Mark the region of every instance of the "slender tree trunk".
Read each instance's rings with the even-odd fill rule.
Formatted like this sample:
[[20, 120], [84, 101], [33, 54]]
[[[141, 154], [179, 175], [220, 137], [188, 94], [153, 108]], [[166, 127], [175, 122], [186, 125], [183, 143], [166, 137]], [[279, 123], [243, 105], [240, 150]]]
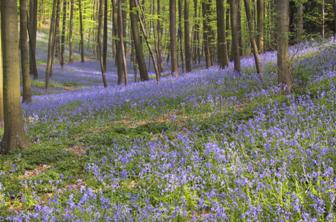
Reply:
[[178, 39], [179, 45], [180, 59], [177, 59], [181, 61], [181, 67], [183, 73], [184, 71], [184, 61], [183, 44], [183, 39], [182, 22], [182, 1], [184, 0], [178, 0]]
[[[4, 120], [4, 116], [3, 97], [3, 90], [4, 86], [3, 81], [3, 61], [2, 44], [2, 40], [1, 19], [1, 15], [0, 17], [0, 128], [3, 128]], [[1, 14], [1, 4], [2, 4], [0, 0], [0, 16]]]
[[130, 16], [131, 24], [132, 34], [135, 50], [136, 58], [138, 65], [140, 76], [141, 81], [145, 81], [150, 79], [149, 78], [147, 68], [143, 51], [143, 46], [141, 42], [139, 31], [137, 11], [137, 5], [135, 0], [130, 0], [130, 11], [131, 9]]
[[297, 7], [296, 20], [296, 42], [299, 42], [303, 40], [304, 29], [303, 24], [303, 20], [304, 8], [302, 3], [297, 3]]
[[190, 33], [189, 16], [189, 0], [184, 0], [184, 34], [185, 40], [184, 38], [185, 48], [185, 58], [186, 68], [186, 72], [191, 72], [191, 55], [190, 38]]
[[176, 0], [169, 0], [170, 4], [169, 15], [170, 13], [170, 23], [169, 21], [170, 27], [170, 48], [171, 66], [171, 74], [174, 76], [178, 76], [177, 58], [176, 35]]
[[142, 32], [144, 38], [148, 49], [149, 51], [150, 56], [152, 59], [153, 64], [156, 75], [156, 77], [157, 83], [160, 79], [160, 72], [157, 63], [155, 59], [155, 56], [152, 49], [151, 48], [148, 38], [142, 18], [144, 18], [144, 14], [142, 9], [139, 5], [137, 0], [135, 0], [136, 6], [141, 9], [140, 10], [142, 14], [142, 16], [138, 15], [138, 18]]
[[336, 43], [336, 0], [334, 0], [333, 4], [334, 14], [334, 40]]
[[50, 25], [49, 35], [48, 46], [48, 54], [46, 71], [45, 78], [45, 87], [46, 91], [48, 89], [49, 79], [52, 73], [53, 62], [54, 58], [55, 49], [56, 29], [56, 16], [58, 5], [60, 4], [60, 0], [57, 0], [53, 2], [53, 7], [51, 20]]
[[240, 59], [239, 40], [238, 17], [238, 9], [237, 0], [230, 0], [230, 4], [231, 20], [231, 25], [232, 45], [232, 54], [234, 62], [234, 69], [236, 72], [240, 72]]
[[210, 12], [210, 6], [208, 1], [203, 1], [205, 2], [202, 2], [203, 23], [203, 44], [204, 52], [205, 56], [206, 68], [209, 68], [211, 65], [210, 43], [210, 18], [209, 20]]
[[17, 7], [16, 1], [1, 1], [1, 21], [3, 53], [3, 85], [4, 101], [3, 99], [4, 107], [4, 133], [1, 146], [1, 153], [8, 153], [17, 148], [25, 148], [28, 143], [24, 130], [24, 125], [22, 113], [22, 109], [20, 103], [20, 78], [19, 55], [19, 49]]
[[264, 0], [257, 0], [257, 29], [258, 37], [257, 41], [258, 45], [258, 48], [261, 53], [264, 52], [264, 25], [265, 11]]
[[108, 72], [107, 71], [107, 52], [108, 44], [107, 46], [108, 36], [108, 0], [104, 0], [104, 19], [103, 36], [103, 59], [102, 57], [104, 73]]
[[278, 79], [279, 83], [286, 87], [286, 90], [289, 91], [292, 89], [293, 85], [293, 79], [290, 71], [288, 53], [288, 46], [289, 18], [289, 0], [276, 0], [277, 8], [277, 43], [278, 49], [277, 53], [278, 75]]
[[128, 77], [127, 66], [126, 55], [124, 39], [125, 32], [124, 30], [125, 24], [123, 20], [123, 13], [122, 6], [121, 8], [122, 2], [120, 1], [118, 1], [118, 10], [117, 14], [118, 26], [118, 32], [120, 48], [121, 62], [122, 62], [123, 78], [124, 84], [127, 85], [128, 83]]
[[[61, 0], [56, 0], [60, 2], [58, 3], [57, 7], [56, 16], [55, 27], [55, 31], [56, 35], [55, 40], [55, 57], [60, 58], [60, 22], [61, 6]], [[52, 73], [51, 74], [52, 76]]]
[[225, 23], [224, 19], [225, 15], [224, 2], [223, 0], [216, 0], [217, 16], [217, 51], [218, 61], [220, 68], [224, 69], [227, 65], [228, 67], [229, 60], [228, 62], [228, 57], [225, 32]]
[[199, 50], [199, 21], [197, 20], [198, 18], [198, 0], [194, 0], [194, 16], [195, 22], [194, 26], [193, 39], [193, 62], [196, 64], [199, 59], [200, 55]]
[[61, 41], [61, 45], [60, 60], [60, 64], [63, 68], [64, 64], [64, 58], [65, 44], [65, 40], [66, 26], [67, 10], [67, 0], [63, 0], [63, 15], [62, 26]]
[[246, 13], [247, 22], [249, 31], [249, 35], [251, 46], [255, 61], [257, 73], [260, 75], [261, 79], [263, 78], [263, 74], [261, 61], [259, 55], [257, 44], [255, 39], [254, 32], [253, 23], [250, 9], [249, 0], [244, 0]]
[[159, 73], [160, 75], [163, 69], [162, 62], [163, 61], [162, 58], [161, 41], [162, 32], [161, 23], [161, 9], [160, 0], [157, 0], [157, 17], [158, 15], [157, 24], [157, 60], [159, 71]]
[[36, 46], [37, 26], [37, 17], [38, 1], [36, 0], [30, 0], [30, 4], [29, 21], [29, 30], [28, 28], [29, 35], [30, 63], [29, 61], [30, 67], [30, 74], [36, 79], [38, 78], [38, 74], [36, 62]]
[[78, 0], [79, 6], [79, 11], [80, 33], [80, 50], [81, 58], [81, 62], [84, 62], [85, 61], [84, 54], [84, 36], [83, 31], [84, 33], [83, 28], [83, 17], [82, 4], [82, 0]]
[[98, 20], [98, 21], [97, 40], [97, 56], [99, 60], [100, 64], [101, 71], [103, 84], [104, 87], [107, 87], [107, 82], [103, 59], [102, 49], [101, 36], [101, 32], [103, 20], [103, 8], [104, 4], [103, 0], [100, 0], [99, 3]]
[[121, 46], [119, 37], [119, 33], [118, 14], [118, 3], [115, 2], [115, 0], [112, 0], [113, 14], [113, 32], [116, 34], [114, 35], [118, 38], [115, 40], [116, 50], [116, 62], [117, 68], [118, 80], [117, 81], [118, 85], [122, 84], [124, 77], [123, 79], [124, 74], [121, 53]]
[[32, 96], [31, 83], [29, 65], [29, 51], [28, 36], [27, 29], [28, 25], [27, 12], [27, 0], [20, 0], [20, 42], [21, 54], [20, 52], [21, 58], [21, 69], [22, 77], [23, 93], [23, 97], [22, 102], [27, 103], [31, 103], [32, 101]]
[[70, 0], [70, 10], [69, 27], [69, 63], [72, 63], [73, 61], [72, 54], [73, 56], [73, 29], [72, 31], [73, 27], [73, 23], [74, 7], [74, 0]]
[[324, 40], [325, 36], [325, 0], [322, 0], [322, 37]]

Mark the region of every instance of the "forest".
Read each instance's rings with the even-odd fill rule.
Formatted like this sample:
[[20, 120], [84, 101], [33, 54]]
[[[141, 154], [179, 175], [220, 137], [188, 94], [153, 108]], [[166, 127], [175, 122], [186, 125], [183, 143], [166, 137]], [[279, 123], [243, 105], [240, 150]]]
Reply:
[[0, 221], [26, 222], [31, 221], [241, 221], [336, 221], [336, 0], [0, 0], [0, 182]]

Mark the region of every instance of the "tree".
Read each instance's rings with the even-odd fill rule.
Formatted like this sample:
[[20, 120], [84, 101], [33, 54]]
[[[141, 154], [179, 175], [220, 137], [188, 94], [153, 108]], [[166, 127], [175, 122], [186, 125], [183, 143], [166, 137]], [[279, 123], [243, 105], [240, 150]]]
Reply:
[[240, 72], [240, 54], [239, 33], [238, 20], [239, 22], [238, 15], [238, 6], [237, 1], [240, 1], [238, 0], [230, 0], [230, 4], [231, 20], [231, 25], [232, 45], [232, 54], [234, 62], [234, 69], [236, 72]]
[[[2, 47], [2, 43], [1, 38], [2, 40], [1, 24], [1, 15], [0, 17], [0, 127], [3, 127], [4, 116], [3, 103], [3, 64]], [[1, 0], [0, 2], [0, 16], [1, 14]]]
[[60, 57], [60, 64], [63, 68], [64, 62], [64, 58], [65, 44], [65, 40], [66, 26], [67, 10], [67, 0], [63, 0], [63, 6], [62, 27], [61, 37], [61, 41], [60, 46], [61, 44]]
[[277, 12], [277, 47], [278, 45], [277, 52], [278, 77], [278, 79], [279, 83], [283, 85], [286, 89], [288, 91], [292, 90], [293, 84], [293, 79], [290, 71], [288, 53], [288, 46], [289, 18], [289, 0], [276, 0]]
[[170, 20], [169, 24], [170, 30], [170, 48], [171, 66], [171, 74], [174, 76], [178, 76], [177, 58], [176, 39], [176, 0], [169, 0], [169, 10]]
[[107, 87], [106, 70], [106, 66], [104, 66], [104, 60], [102, 51], [101, 32], [103, 20], [103, 8], [104, 4], [103, 0], [100, 0], [99, 3], [98, 21], [97, 38], [97, 56], [99, 60], [100, 64], [102, 77], [103, 85], [105, 87]]
[[84, 62], [85, 61], [84, 56], [84, 36], [83, 32], [84, 34], [83, 27], [83, 19], [82, 4], [82, 0], [78, 0], [79, 6], [79, 15], [80, 31], [80, 50], [81, 58], [81, 62]]
[[134, 47], [135, 47], [135, 52], [136, 58], [138, 65], [140, 76], [141, 81], [145, 81], [150, 79], [149, 78], [147, 68], [143, 51], [143, 46], [141, 42], [139, 31], [137, 11], [138, 10], [136, 2], [136, 0], [130, 0], [130, 17], [132, 34]]
[[191, 72], [191, 56], [190, 37], [190, 27], [189, 22], [190, 24], [189, 17], [189, 0], [184, 0], [184, 34], [185, 40], [184, 38], [185, 48], [185, 60], [186, 72]]
[[250, 10], [249, 0], [244, 0], [245, 6], [246, 15], [248, 27], [251, 46], [255, 61], [257, 73], [259, 74], [261, 78], [263, 77], [262, 70], [262, 65], [260, 59], [257, 44], [254, 35], [254, 31], [252, 18]]
[[257, 41], [259, 52], [261, 52], [261, 54], [264, 50], [264, 28], [265, 8], [265, 4], [264, 0], [257, 0], [257, 30], [258, 36]]
[[225, 26], [224, 15], [225, 17], [224, 1], [222, 0], [216, 0], [217, 16], [217, 51], [218, 61], [220, 68], [224, 69], [227, 65], [228, 66], [229, 61], [228, 60], [228, 56], [227, 49], [225, 31]]
[[28, 37], [27, 32], [28, 23], [27, 14], [27, 0], [20, 0], [20, 44], [21, 54], [20, 52], [21, 58], [21, 71], [22, 75], [23, 91], [23, 97], [22, 101], [28, 103], [30, 103], [32, 100], [31, 81], [30, 77], [29, 54]]
[[69, 61], [67, 62], [72, 63], [73, 61], [73, 57], [72, 59], [73, 51], [73, 24], [74, 8], [74, 0], [70, 0], [70, 10], [69, 27]]
[[52, 73], [53, 62], [55, 50], [56, 32], [56, 17], [57, 11], [59, 7], [57, 6], [60, 4], [60, 0], [57, 0], [53, 2], [52, 16], [51, 17], [49, 33], [48, 46], [48, 54], [46, 71], [45, 76], [45, 87], [46, 91], [48, 89], [49, 79]]
[[30, 69], [30, 74], [36, 79], [38, 78], [38, 74], [36, 62], [36, 46], [37, 26], [37, 15], [38, 1], [36, 0], [30, 0], [30, 4], [29, 9], [30, 7], [29, 18], [29, 25], [28, 29], [29, 37], [29, 41], [30, 63], [29, 61]]
[[25, 148], [28, 143], [24, 130], [24, 126], [22, 114], [22, 109], [20, 103], [20, 78], [19, 55], [19, 49], [17, 8], [16, 1], [1, 1], [1, 28], [3, 52], [3, 89], [4, 97], [3, 101], [4, 107], [4, 133], [1, 145], [1, 153], [8, 153], [17, 148]]
[[202, 2], [203, 23], [203, 45], [205, 57], [206, 64], [206, 68], [208, 68], [212, 65], [211, 61], [210, 44], [210, 36], [211, 32], [210, 23], [210, 12], [211, 14], [210, 4], [209, 0], [206, 0]]

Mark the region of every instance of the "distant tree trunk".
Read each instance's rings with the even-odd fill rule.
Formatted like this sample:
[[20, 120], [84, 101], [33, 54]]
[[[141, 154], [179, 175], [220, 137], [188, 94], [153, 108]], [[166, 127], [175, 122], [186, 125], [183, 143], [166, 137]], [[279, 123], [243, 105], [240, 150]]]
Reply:
[[122, 62], [123, 78], [124, 84], [127, 85], [128, 83], [128, 76], [127, 67], [126, 54], [124, 41], [124, 37], [125, 33], [124, 30], [125, 24], [123, 20], [123, 13], [122, 6], [121, 8], [122, 2], [120, 1], [118, 1], [118, 9], [117, 13], [118, 27], [118, 32], [120, 48], [121, 62]]
[[22, 75], [23, 95], [22, 102], [27, 103], [31, 103], [32, 101], [32, 97], [31, 82], [29, 70], [29, 50], [27, 30], [28, 25], [27, 12], [27, 0], [20, 0], [20, 44], [21, 54], [20, 52], [21, 58], [21, 71]]
[[[56, 14], [55, 29], [55, 34], [56, 32], [55, 41], [55, 57], [60, 58], [60, 22], [61, 6], [61, 0], [56, 0], [60, 2], [58, 3], [57, 8]], [[52, 76], [52, 73], [51, 74]]]
[[130, 0], [130, 11], [131, 9], [130, 16], [131, 24], [132, 34], [135, 50], [136, 58], [138, 65], [140, 76], [141, 81], [145, 81], [150, 79], [149, 78], [147, 69], [144, 55], [143, 50], [143, 46], [141, 42], [139, 31], [137, 11], [137, 5], [135, 1], [136, 0]]
[[243, 41], [242, 28], [242, 21], [241, 6], [241, 2], [240, 0], [236, 0], [236, 3], [238, 7], [237, 14], [237, 19], [238, 17], [237, 22], [238, 32], [239, 46], [240, 55], [244, 55]]
[[196, 64], [200, 57], [199, 48], [199, 30], [200, 28], [198, 19], [197, 21], [198, 15], [198, 0], [194, 0], [194, 19], [196, 20], [194, 25], [193, 40], [193, 62]]
[[184, 0], [178, 0], [178, 37], [179, 47], [180, 55], [181, 67], [183, 73], [184, 71], [184, 62], [183, 45], [183, 39], [182, 22], [182, 1]]
[[24, 130], [24, 125], [22, 113], [22, 109], [20, 103], [20, 78], [19, 55], [18, 23], [17, 14], [17, 1], [1, 1], [1, 20], [3, 55], [3, 81], [4, 89], [3, 87], [4, 99], [3, 101], [4, 105], [4, 132], [0, 153], [8, 153], [17, 148], [25, 148], [28, 142]]
[[[3, 81], [3, 58], [2, 47], [2, 43], [1, 38], [2, 40], [1, 20], [1, 15], [0, 17], [0, 128], [3, 128], [4, 120], [4, 116], [3, 97], [3, 90], [4, 86]], [[1, 14], [1, 2], [0, 0], [0, 16]]]
[[258, 50], [257, 44], [255, 39], [254, 32], [253, 23], [250, 9], [249, 0], [244, 0], [246, 13], [247, 22], [249, 31], [249, 35], [251, 46], [255, 61], [257, 73], [260, 75], [261, 79], [263, 78], [262, 64], [261, 63]]
[[163, 69], [162, 63], [163, 61], [162, 57], [161, 42], [162, 31], [161, 24], [161, 9], [160, 0], [157, 0], [157, 17], [158, 15], [157, 24], [157, 60], [159, 71], [159, 73], [161, 73]]
[[108, 43], [107, 45], [108, 37], [108, 0], [104, 0], [104, 19], [103, 36], [103, 53], [102, 58], [104, 73], [108, 72], [107, 71], [107, 53]]
[[151, 48], [148, 38], [143, 21], [142, 22], [142, 17], [144, 18], [144, 14], [141, 7], [138, 3], [137, 0], [135, 0], [136, 5], [140, 10], [143, 16], [138, 15], [138, 19], [140, 23], [140, 25], [142, 32], [144, 38], [150, 55], [151, 59], [152, 57], [153, 66], [154, 64], [154, 68], [156, 75], [156, 77], [157, 83], [160, 79], [160, 72], [156, 61], [155, 56], [152, 49]]
[[46, 91], [48, 89], [49, 79], [52, 73], [53, 62], [54, 58], [55, 47], [56, 31], [56, 23], [55, 25], [56, 20], [56, 16], [58, 5], [60, 4], [60, 0], [57, 0], [53, 2], [53, 7], [50, 25], [49, 35], [48, 46], [48, 54], [46, 70], [45, 79], [45, 87]]
[[333, 4], [334, 14], [334, 41], [336, 41], [336, 0], [334, 0]]
[[299, 42], [303, 40], [303, 36], [304, 32], [303, 22], [304, 8], [302, 3], [297, 3], [297, 7], [296, 20], [296, 42]]
[[171, 66], [171, 74], [174, 76], [178, 76], [177, 58], [176, 41], [176, 0], [169, 0], [170, 4], [169, 12], [170, 16], [170, 23], [169, 21], [170, 27], [170, 48]]
[[210, 22], [209, 18], [210, 14], [210, 6], [208, 1], [203, 1], [202, 4], [203, 22], [203, 44], [204, 52], [205, 56], [206, 68], [209, 68], [211, 65], [210, 43]]
[[191, 56], [190, 39], [189, 14], [189, 0], [184, 0], [184, 34], [185, 40], [184, 38], [185, 48], [185, 58], [186, 68], [186, 72], [191, 72]]
[[74, 6], [74, 0], [70, 0], [70, 10], [69, 27], [69, 61], [67, 62], [72, 63], [73, 61], [73, 57], [72, 59], [73, 51], [73, 30], [72, 32], [73, 26], [73, 22]]
[[236, 72], [240, 72], [240, 59], [239, 40], [238, 17], [238, 9], [237, 0], [230, 0], [230, 4], [231, 20], [231, 25], [232, 45], [232, 54], [234, 62], [234, 69]]
[[119, 33], [118, 14], [118, 3], [115, 2], [115, 0], [112, 0], [113, 16], [113, 31], [115, 34], [117, 38], [115, 41], [116, 51], [116, 57], [117, 73], [118, 77], [117, 81], [118, 85], [122, 84], [124, 78], [123, 63], [121, 55], [121, 46], [119, 37]]
[[293, 86], [293, 81], [292, 76], [290, 71], [288, 53], [288, 46], [289, 18], [289, 0], [276, 0], [277, 8], [277, 43], [278, 49], [277, 53], [278, 75], [278, 79], [279, 83], [285, 86], [287, 91], [291, 90]]
[[64, 58], [65, 44], [65, 40], [66, 26], [67, 10], [67, 1], [65, 0], [63, 0], [63, 15], [62, 26], [61, 41], [61, 45], [60, 60], [60, 64], [63, 68], [64, 62]]
[[79, 2], [79, 11], [80, 33], [80, 50], [81, 58], [81, 62], [84, 62], [85, 61], [84, 56], [84, 42], [83, 25], [83, 19], [82, 4], [82, 0], [78, 0]]
[[103, 0], [100, 0], [99, 3], [98, 20], [97, 38], [97, 56], [99, 60], [100, 64], [102, 77], [103, 85], [105, 87], [107, 87], [106, 71], [104, 66], [102, 49], [101, 36], [101, 32], [103, 20], [103, 8], [104, 4]]
[[227, 65], [228, 67], [229, 60], [228, 62], [228, 57], [225, 32], [225, 23], [224, 18], [225, 14], [224, 5], [224, 1], [222, 0], [216, 0], [217, 16], [217, 51], [218, 61], [220, 68], [224, 69]]
[[264, 52], [264, 25], [265, 11], [264, 0], [257, 0], [257, 29], [258, 37], [257, 41], [258, 45], [258, 50], [259, 48], [260, 53]]
[[30, 4], [29, 21], [29, 30], [28, 28], [29, 36], [29, 41], [30, 63], [29, 61], [30, 67], [30, 74], [36, 79], [38, 78], [38, 74], [36, 62], [36, 46], [37, 26], [37, 15], [38, 1], [36, 0], [30, 0]]

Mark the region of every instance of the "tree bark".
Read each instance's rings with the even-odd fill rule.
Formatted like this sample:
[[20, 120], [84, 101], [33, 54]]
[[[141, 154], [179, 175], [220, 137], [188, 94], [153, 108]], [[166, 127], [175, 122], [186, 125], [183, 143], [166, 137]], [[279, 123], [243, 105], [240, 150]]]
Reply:
[[277, 54], [278, 76], [278, 81], [287, 91], [291, 91], [293, 84], [293, 79], [290, 71], [288, 53], [288, 48], [289, 16], [289, 0], [276, 0], [277, 8], [277, 43], [278, 49]]
[[260, 52], [260, 53], [264, 52], [264, 23], [265, 13], [264, 0], [257, 0], [257, 25], [258, 39], [257, 37], [258, 48]]
[[228, 66], [229, 60], [228, 62], [228, 57], [225, 32], [225, 19], [224, 21], [225, 13], [224, 4], [223, 0], [216, 0], [217, 16], [217, 50], [218, 62], [221, 69], [222, 67], [222, 69]]
[[22, 102], [27, 103], [31, 103], [32, 101], [32, 96], [31, 83], [29, 65], [29, 53], [28, 36], [27, 29], [28, 25], [27, 12], [27, 0], [20, 0], [20, 44], [21, 54], [20, 52], [21, 58], [21, 71], [22, 75], [23, 95]]
[[60, 60], [60, 64], [63, 68], [64, 64], [64, 59], [65, 43], [65, 38], [66, 26], [67, 10], [67, 0], [63, 0], [63, 7], [62, 26], [61, 41], [60, 45], [61, 44]]
[[32, 78], [36, 79], [38, 78], [38, 74], [36, 62], [36, 46], [37, 26], [37, 17], [38, 1], [36, 0], [30, 0], [30, 4], [29, 21], [29, 30], [28, 28], [29, 35], [30, 63], [29, 61], [30, 67], [30, 74], [34, 77]]
[[303, 20], [304, 8], [302, 3], [297, 3], [297, 7], [296, 20], [296, 42], [299, 42], [303, 40], [304, 29], [303, 24]]
[[[2, 44], [1, 38], [2, 40], [1, 20], [1, 15], [0, 17], [0, 128], [3, 128], [4, 115], [3, 98], [4, 100], [3, 95], [3, 61]], [[2, 4], [0, 0], [0, 16], [1, 14], [1, 4]]]
[[169, 7], [170, 20], [169, 24], [170, 28], [170, 48], [171, 66], [171, 74], [174, 76], [178, 76], [177, 58], [176, 35], [176, 0], [170, 0], [169, 2], [170, 9]]
[[53, 7], [51, 19], [50, 24], [49, 34], [48, 47], [48, 54], [46, 71], [45, 78], [45, 87], [46, 91], [48, 89], [49, 79], [52, 73], [53, 62], [54, 58], [55, 49], [56, 29], [56, 17], [58, 5], [60, 4], [60, 0], [57, 0], [53, 2]]
[[185, 60], [186, 72], [191, 72], [191, 52], [190, 41], [190, 37], [189, 12], [189, 0], [184, 0], [184, 34], [185, 40], [184, 38], [185, 48]]
[[85, 62], [84, 53], [84, 42], [83, 25], [83, 19], [82, 4], [82, 0], [78, 0], [79, 2], [79, 11], [80, 33], [80, 50], [81, 58], [81, 62]]
[[123, 20], [124, 16], [123, 15], [123, 11], [121, 6], [123, 2], [119, 1], [118, 2], [117, 20], [118, 24], [118, 33], [120, 48], [119, 46], [120, 50], [121, 62], [123, 73], [123, 81], [126, 86], [128, 83], [128, 77], [127, 66], [126, 55], [124, 39], [125, 32], [124, 30], [125, 24]]
[[263, 73], [262, 66], [259, 55], [257, 44], [255, 39], [254, 32], [253, 23], [250, 9], [249, 0], [244, 0], [245, 6], [246, 15], [249, 32], [249, 35], [251, 46], [255, 61], [257, 73], [260, 75], [261, 79], [263, 78]]
[[104, 4], [103, 0], [100, 0], [99, 3], [98, 20], [97, 38], [97, 56], [99, 60], [100, 64], [101, 71], [102, 77], [103, 86], [106, 88], [107, 86], [106, 72], [104, 68], [103, 55], [102, 50], [101, 33], [102, 26], [103, 20], [103, 4]]
[[108, 45], [107, 46], [108, 35], [108, 0], [104, 0], [104, 19], [103, 36], [103, 58], [102, 58], [104, 73], [108, 72], [107, 71], [107, 51]]
[[19, 55], [19, 49], [17, 7], [16, 1], [1, 1], [1, 28], [3, 51], [3, 68], [4, 102], [4, 133], [1, 146], [1, 153], [8, 153], [17, 148], [24, 148], [28, 145], [28, 141], [24, 131], [24, 124], [22, 114], [22, 109], [20, 103], [20, 78]]
[[232, 45], [232, 54], [234, 62], [234, 69], [235, 71], [240, 73], [240, 53], [239, 40], [238, 17], [238, 8], [237, 1], [240, 1], [238, 0], [230, 0], [230, 4], [231, 20], [231, 25]]
[[143, 46], [141, 42], [139, 31], [137, 9], [137, 5], [135, 0], [130, 0], [130, 11], [131, 9], [130, 16], [132, 33], [133, 41], [135, 49], [135, 53], [139, 71], [140, 75], [140, 80], [143, 81], [149, 80], [149, 78], [147, 68], [143, 51]]
[[70, 10], [69, 27], [69, 61], [67, 62], [72, 63], [73, 61], [73, 57], [72, 59], [73, 51], [73, 30], [72, 32], [73, 27], [73, 23], [74, 7], [74, 0], [70, 0]]
[[202, 2], [203, 23], [203, 44], [205, 59], [206, 64], [206, 68], [209, 68], [211, 65], [210, 43], [210, 18], [209, 20], [210, 12], [210, 6], [208, 0]]

